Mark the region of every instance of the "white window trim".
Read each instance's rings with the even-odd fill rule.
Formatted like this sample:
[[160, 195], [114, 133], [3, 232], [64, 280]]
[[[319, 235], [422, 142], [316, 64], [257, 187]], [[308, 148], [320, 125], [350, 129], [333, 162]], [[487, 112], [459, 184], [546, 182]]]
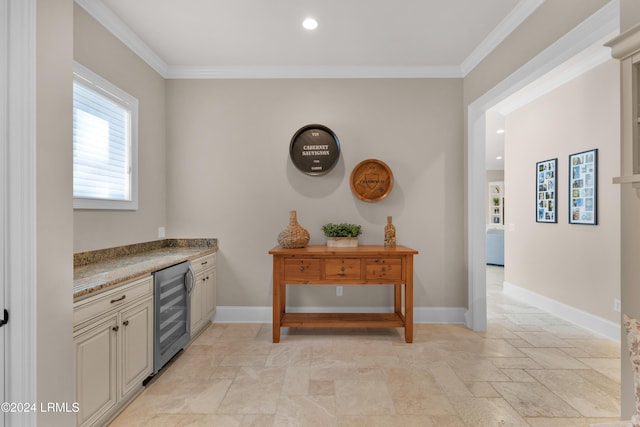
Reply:
[[116, 102], [124, 105], [131, 110], [131, 200], [127, 201], [84, 198], [78, 198], [74, 197], [73, 205], [74, 209], [118, 210], [138, 210], [138, 100], [84, 66], [74, 61], [73, 68], [74, 80], [82, 82], [82, 84], [89, 87], [103, 95], [110, 98]]

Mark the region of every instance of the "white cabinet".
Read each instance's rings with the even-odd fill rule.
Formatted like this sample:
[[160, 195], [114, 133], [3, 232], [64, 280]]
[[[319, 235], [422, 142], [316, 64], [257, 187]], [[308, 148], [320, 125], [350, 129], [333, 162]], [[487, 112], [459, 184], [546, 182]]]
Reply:
[[216, 254], [214, 253], [196, 259], [191, 261], [191, 267], [194, 273], [194, 288], [191, 295], [191, 336], [193, 337], [209, 324], [216, 310]]
[[124, 405], [141, 389], [143, 380], [153, 372], [153, 281], [150, 275], [110, 290], [74, 303], [74, 346], [76, 369], [76, 392], [80, 410], [77, 416], [77, 425], [82, 426], [102, 425]]

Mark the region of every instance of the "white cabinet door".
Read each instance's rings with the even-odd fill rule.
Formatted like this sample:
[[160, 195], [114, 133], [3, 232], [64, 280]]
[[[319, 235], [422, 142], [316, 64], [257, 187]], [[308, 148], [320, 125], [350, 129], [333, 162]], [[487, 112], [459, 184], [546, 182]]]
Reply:
[[79, 411], [77, 415], [77, 424], [81, 426], [90, 425], [117, 404], [117, 359], [118, 315], [114, 314], [91, 326], [80, 331], [74, 338], [74, 347], [76, 362], [76, 382]]
[[204, 323], [208, 323], [211, 321], [211, 317], [215, 314], [216, 306], [216, 269], [209, 269], [205, 271], [204, 302]]
[[149, 298], [121, 312], [121, 325], [119, 331], [122, 351], [121, 356], [120, 373], [121, 383], [119, 399], [125, 398], [128, 393], [136, 391], [145, 378], [153, 372], [153, 299]]

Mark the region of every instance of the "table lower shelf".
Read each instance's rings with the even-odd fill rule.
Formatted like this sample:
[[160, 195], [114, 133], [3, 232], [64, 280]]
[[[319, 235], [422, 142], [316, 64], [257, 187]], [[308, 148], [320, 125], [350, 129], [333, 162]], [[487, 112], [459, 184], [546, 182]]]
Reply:
[[319, 327], [342, 328], [374, 328], [405, 327], [405, 316], [401, 313], [284, 313], [281, 318], [280, 326], [285, 327]]

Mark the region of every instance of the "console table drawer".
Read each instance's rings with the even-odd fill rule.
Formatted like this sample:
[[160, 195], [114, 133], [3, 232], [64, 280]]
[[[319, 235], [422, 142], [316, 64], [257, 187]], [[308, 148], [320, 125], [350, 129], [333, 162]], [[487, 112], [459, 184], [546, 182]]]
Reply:
[[400, 258], [383, 258], [379, 259], [366, 260], [366, 279], [372, 280], [373, 279], [391, 279], [398, 280], [402, 278], [402, 263]]
[[325, 262], [325, 277], [327, 280], [340, 279], [360, 279], [361, 275], [361, 260], [353, 258], [347, 258], [343, 259], [327, 259]]
[[285, 280], [316, 280], [320, 279], [320, 259], [284, 259], [284, 276]]

